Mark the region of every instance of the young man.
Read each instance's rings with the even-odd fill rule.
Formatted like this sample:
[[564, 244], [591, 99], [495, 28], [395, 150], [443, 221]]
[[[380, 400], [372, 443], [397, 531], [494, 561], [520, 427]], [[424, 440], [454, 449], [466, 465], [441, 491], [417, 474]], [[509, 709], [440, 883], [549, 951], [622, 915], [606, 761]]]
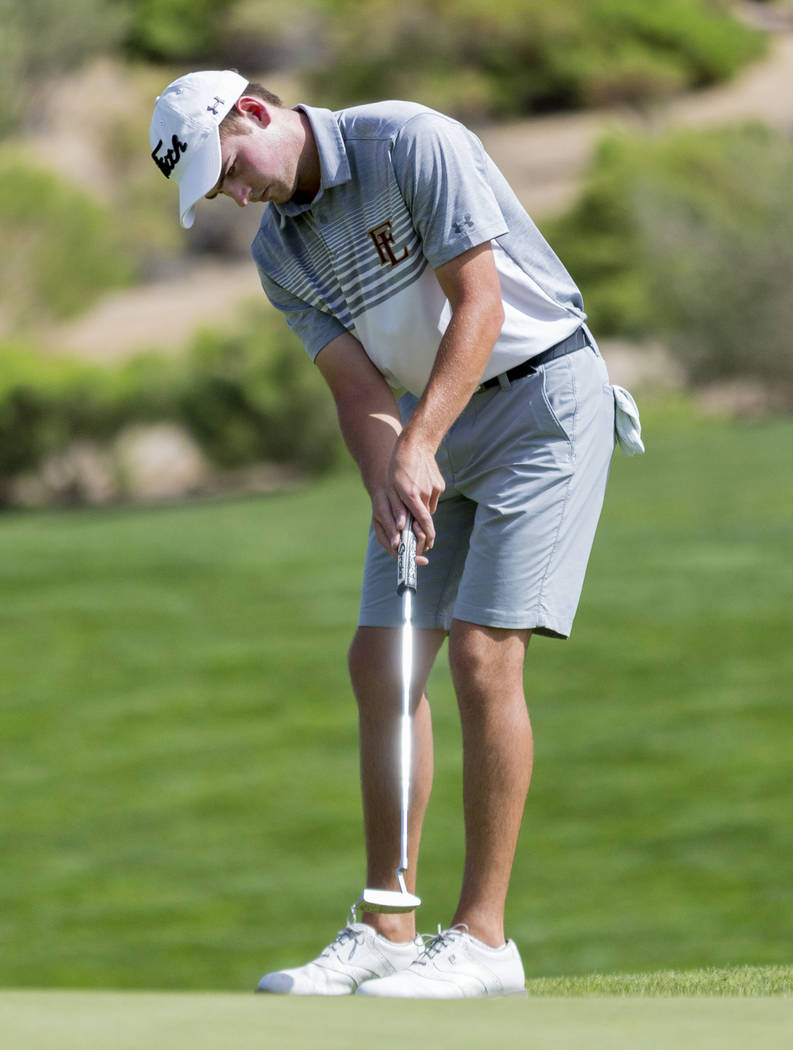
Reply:
[[411, 914], [362, 914], [313, 963], [263, 977], [258, 988], [266, 992], [421, 997], [494, 996], [524, 992], [524, 972], [516, 946], [503, 933], [505, 901], [532, 767], [532, 734], [523, 691], [524, 658], [531, 635], [569, 636], [601, 507], [615, 435], [615, 392], [585, 320], [581, 294], [474, 135], [456, 121], [412, 102], [384, 102], [333, 112], [301, 105], [288, 110], [270, 93], [229, 70], [182, 76], [158, 98], [151, 126], [152, 158], [179, 187], [181, 222], [190, 227], [198, 200], [226, 193], [240, 205], [267, 203], [252, 250], [266, 294], [301, 338], [335, 397], [342, 432], [372, 500], [372, 518], [357, 631], [348, 658], [358, 708], [368, 886], [395, 890], [399, 835], [397, 748], [400, 705], [399, 622], [393, 558], [409, 513], [413, 518], [421, 567], [414, 611], [416, 630], [413, 788], [410, 801], [409, 879], [414, 888], [420, 834], [432, 778], [432, 735], [425, 683], [445, 638], [462, 724], [466, 851], [461, 893], [452, 924], [423, 950]]

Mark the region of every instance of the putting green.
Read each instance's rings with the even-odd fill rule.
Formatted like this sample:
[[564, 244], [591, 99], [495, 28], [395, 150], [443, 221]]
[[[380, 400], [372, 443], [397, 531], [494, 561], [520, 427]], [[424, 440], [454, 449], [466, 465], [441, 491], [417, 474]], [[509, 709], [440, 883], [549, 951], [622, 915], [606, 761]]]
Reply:
[[180, 1050], [288, 1048], [292, 1050], [348, 1050], [358, 1046], [383, 1048], [428, 1045], [478, 1050], [495, 1038], [500, 1046], [527, 1046], [548, 1049], [585, 1046], [589, 1050], [651, 1050], [656, 1047], [683, 1050], [741, 1050], [753, 1045], [768, 1050], [788, 1050], [793, 1023], [793, 999], [683, 998], [674, 999], [606, 998], [536, 998], [467, 1002], [438, 1002], [298, 999], [230, 994], [205, 994], [0, 991], [0, 1031], [7, 1050], [141, 1050]]

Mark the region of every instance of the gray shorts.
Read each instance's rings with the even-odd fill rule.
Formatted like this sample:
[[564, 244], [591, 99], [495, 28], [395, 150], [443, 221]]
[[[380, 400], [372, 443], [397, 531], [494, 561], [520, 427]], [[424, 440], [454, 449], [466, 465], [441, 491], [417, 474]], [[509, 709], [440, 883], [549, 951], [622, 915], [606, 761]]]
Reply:
[[[505, 389], [497, 388], [476, 392], [445, 438], [436, 457], [447, 486], [435, 513], [436, 541], [427, 566], [420, 566], [412, 620], [419, 627], [450, 629], [452, 618], [498, 628], [525, 629], [564, 639], [570, 634], [602, 505], [614, 446], [614, 401], [606, 367], [596, 348], [588, 346], [537, 368]], [[397, 626], [401, 621], [401, 603], [396, 594], [396, 563], [369, 532], [359, 618], [360, 626]], [[399, 401], [403, 420], [409, 417], [418, 400], [408, 393]]]

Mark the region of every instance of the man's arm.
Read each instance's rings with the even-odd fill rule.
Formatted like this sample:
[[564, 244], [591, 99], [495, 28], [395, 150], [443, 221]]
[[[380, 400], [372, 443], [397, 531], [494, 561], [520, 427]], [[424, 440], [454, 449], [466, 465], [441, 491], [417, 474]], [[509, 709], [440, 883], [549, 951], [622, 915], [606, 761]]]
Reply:
[[441, 440], [467, 403], [480, 380], [504, 320], [501, 290], [489, 242], [471, 249], [435, 270], [438, 280], [452, 307], [452, 317], [441, 340], [427, 386], [410, 420], [403, 431], [392, 391], [357, 339], [348, 333], [331, 340], [315, 360], [334, 396], [343, 437], [358, 466], [373, 505], [373, 517], [377, 539], [386, 549], [395, 552], [408, 510], [413, 515], [420, 554], [434, 545], [435, 533], [432, 517], [445, 484], [434, 457]]
[[504, 316], [500, 284], [489, 242], [470, 249], [436, 269], [436, 275], [452, 309], [451, 320], [441, 340], [427, 386], [413, 414], [396, 442], [389, 470], [389, 483], [392, 503], [396, 496], [416, 518], [418, 540], [426, 539], [426, 548], [432, 547], [435, 535], [431, 517], [444, 486], [434, 457], [443, 437], [466, 405], [479, 383], [503, 324]]
[[391, 389], [380, 372], [368, 357], [359, 341], [348, 332], [332, 340], [317, 356], [316, 363], [334, 397], [343, 438], [360, 471], [363, 481], [372, 501], [373, 521], [378, 541], [388, 550], [395, 554], [400, 541], [400, 534], [405, 522], [404, 509], [398, 499], [393, 504], [389, 498], [389, 468], [396, 440], [402, 429], [398, 409]]

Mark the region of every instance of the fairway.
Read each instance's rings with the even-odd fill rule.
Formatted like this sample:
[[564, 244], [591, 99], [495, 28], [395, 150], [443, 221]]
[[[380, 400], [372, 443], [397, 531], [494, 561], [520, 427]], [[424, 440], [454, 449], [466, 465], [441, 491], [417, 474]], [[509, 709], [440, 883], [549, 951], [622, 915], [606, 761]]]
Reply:
[[[344, 658], [356, 615], [368, 506], [357, 477], [344, 474], [265, 498], [95, 512], [10, 514], [0, 518], [0, 634], [0, 796], [7, 801], [0, 831], [0, 984], [9, 988], [246, 992], [266, 971], [312, 959], [342, 926], [363, 881], [355, 715]], [[790, 820], [790, 682], [793, 678], [793, 481], [788, 450], [793, 444], [793, 423], [788, 419], [745, 425], [706, 421], [674, 406], [644, 415], [648, 454], [636, 461], [618, 455], [572, 641], [532, 640], [525, 682], [537, 741], [535, 772], [509, 900], [508, 932], [520, 948], [529, 982], [587, 975], [791, 964], [793, 825]], [[419, 929], [427, 934], [452, 916], [462, 861], [460, 728], [444, 654], [430, 684], [436, 747], [435, 783], [422, 848]], [[275, 1026], [295, 1017], [295, 1007], [242, 997], [240, 1010]], [[540, 1009], [531, 1004], [502, 1004], [505, 1019]], [[68, 1036], [51, 1004], [30, 1023], [52, 1017], [60, 1039]], [[564, 995], [551, 983], [540, 996]]]
[[301, 1000], [235, 995], [116, 993], [1, 992], [0, 997], [0, 1029], [7, 1050], [141, 1050], [171, 1050], [175, 1048], [257, 1050], [267, 1046], [295, 1050], [349, 1050], [353, 1047], [399, 1048], [424, 1045], [479, 1050], [495, 1037], [499, 1046], [555, 1048], [585, 1047], [589, 1050], [651, 1050], [656, 1047], [678, 1050], [744, 1050], [751, 1046], [769, 1050], [788, 1048], [793, 1020], [793, 999], [534, 999], [447, 1003], [307, 999]]

